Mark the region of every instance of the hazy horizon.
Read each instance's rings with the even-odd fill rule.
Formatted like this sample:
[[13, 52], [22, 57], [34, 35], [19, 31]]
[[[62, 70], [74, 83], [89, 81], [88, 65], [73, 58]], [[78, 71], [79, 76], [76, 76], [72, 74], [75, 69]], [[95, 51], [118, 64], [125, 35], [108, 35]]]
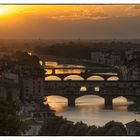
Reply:
[[31, 39], [39, 39], [37, 38], [46, 39], [75, 39], [81, 38], [79, 39], [98, 40], [110, 40], [125, 39], [123, 40], [130, 39], [140, 39], [140, 32], [139, 28], [140, 22], [140, 5], [0, 5], [0, 30], [1, 34], [0, 35], [0, 39], [26, 39], [24, 40]]

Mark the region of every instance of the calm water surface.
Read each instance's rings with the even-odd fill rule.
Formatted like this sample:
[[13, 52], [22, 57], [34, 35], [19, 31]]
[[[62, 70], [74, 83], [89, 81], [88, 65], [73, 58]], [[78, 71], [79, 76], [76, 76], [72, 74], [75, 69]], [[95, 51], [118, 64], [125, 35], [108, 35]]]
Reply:
[[64, 97], [50, 96], [46, 98], [48, 98], [48, 102], [52, 109], [56, 110], [56, 115], [65, 117], [66, 118], [69, 120], [76, 122], [78, 121], [82, 121], [88, 124], [88, 125], [92, 125], [101, 126], [108, 122], [108, 121], [113, 120], [121, 122], [125, 123], [124, 124], [133, 120], [136, 119], [140, 121], [140, 115], [128, 111], [128, 106], [133, 103], [131, 102], [127, 102], [125, 98], [121, 97], [117, 98], [113, 100], [113, 109], [111, 110], [104, 110], [104, 100], [101, 98], [96, 96], [92, 96], [88, 95], [90, 96], [83, 96], [76, 100], [76, 107], [67, 107], [67, 99], [63, 98]]

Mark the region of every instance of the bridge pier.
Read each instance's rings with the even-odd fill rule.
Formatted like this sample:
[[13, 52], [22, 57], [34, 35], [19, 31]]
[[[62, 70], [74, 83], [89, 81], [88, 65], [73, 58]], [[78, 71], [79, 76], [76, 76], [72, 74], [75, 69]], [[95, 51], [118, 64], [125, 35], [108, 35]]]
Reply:
[[103, 77], [105, 82], [106, 80], [107, 82], [108, 77]]
[[112, 109], [113, 102], [112, 104], [112, 102], [113, 98], [109, 96], [107, 96], [103, 99], [105, 100], [104, 108], [107, 109]]
[[50, 74], [55, 75], [55, 69], [52, 69], [52, 73]]
[[76, 97], [72, 96], [69, 96], [68, 99], [68, 107], [75, 107], [75, 101]]

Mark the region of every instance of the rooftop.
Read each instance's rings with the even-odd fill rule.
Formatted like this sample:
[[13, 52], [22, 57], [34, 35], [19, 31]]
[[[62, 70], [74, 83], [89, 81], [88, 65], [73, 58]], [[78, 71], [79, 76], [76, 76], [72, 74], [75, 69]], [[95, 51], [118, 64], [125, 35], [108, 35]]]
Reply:
[[127, 127], [140, 128], [140, 122], [138, 121], [136, 121], [136, 118], [135, 120], [126, 124]]

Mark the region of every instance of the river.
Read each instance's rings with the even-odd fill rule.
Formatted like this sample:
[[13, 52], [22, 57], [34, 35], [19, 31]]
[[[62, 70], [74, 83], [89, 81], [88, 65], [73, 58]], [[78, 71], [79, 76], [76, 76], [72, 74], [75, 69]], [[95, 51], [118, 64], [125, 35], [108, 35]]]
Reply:
[[[75, 100], [76, 106], [74, 107], [68, 107], [67, 104], [67, 99], [62, 97], [56, 96], [51, 96], [47, 97], [47, 101], [51, 107], [53, 109], [56, 111], [56, 115], [58, 116], [62, 116], [65, 118], [74, 122], [81, 121], [88, 124], [89, 125], [103, 126], [106, 123], [112, 120], [118, 121], [124, 123], [124, 124], [128, 122], [132, 121], [135, 119], [139, 121], [140, 121], [140, 114], [135, 114], [134, 112], [130, 111], [129, 110], [129, 106], [130, 106], [134, 103], [131, 101], [127, 101], [127, 99], [123, 97], [120, 97], [113, 99], [113, 106], [112, 110], [105, 110], [104, 107], [104, 99], [100, 97], [92, 95], [88, 95], [79, 98]], [[70, 79], [75, 80], [82, 80], [81, 77], [75, 76], [71, 76], [64, 80]], [[49, 76], [51, 77], [46, 78], [46, 80], [61, 80], [58, 78], [53, 76]], [[100, 77], [90, 77], [89, 81], [90, 80], [102, 80], [102, 78]], [[55, 62], [47, 62], [48, 65], [57, 66], [57, 63]], [[113, 77], [109, 80], [118, 80], [118, 78], [117, 77]], [[58, 73], [67, 72], [73, 72], [71, 71], [58, 71]], [[51, 73], [51, 71], [47, 71], [47, 73]]]

